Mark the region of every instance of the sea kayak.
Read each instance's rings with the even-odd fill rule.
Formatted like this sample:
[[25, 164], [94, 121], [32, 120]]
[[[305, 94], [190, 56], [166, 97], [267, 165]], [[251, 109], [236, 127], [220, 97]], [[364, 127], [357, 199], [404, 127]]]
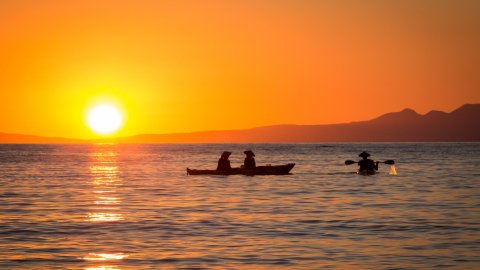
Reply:
[[230, 170], [225, 171], [209, 170], [203, 170], [191, 169], [187, 168], [187, 174], [190, 175], [282, 175], [289, 174], [290, 170], [295, 166], [295, 163], [290, 163], [285, 165], [267, 166], [259, 166], [254, 169], [237, 168], [233, 168]]
[[374, 170], [360, 170], [356, 173], [358, 174], [368, 176], [368, 175], [372, 175], [376, 174], [376, 171]]

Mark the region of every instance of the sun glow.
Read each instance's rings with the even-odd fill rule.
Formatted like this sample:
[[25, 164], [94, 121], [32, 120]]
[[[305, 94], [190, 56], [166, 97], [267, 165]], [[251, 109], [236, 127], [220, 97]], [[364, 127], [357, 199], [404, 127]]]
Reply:
[[121, 127], [123, 120], [122, 114], [120, 113], [119, 109], [109, 104], [102, 104], [94, 107], [90, 110], [87, 117], [87, 121], [90, 128], [95, 132], [99, 134], [106, 135], [111, 134], [117, 131]]

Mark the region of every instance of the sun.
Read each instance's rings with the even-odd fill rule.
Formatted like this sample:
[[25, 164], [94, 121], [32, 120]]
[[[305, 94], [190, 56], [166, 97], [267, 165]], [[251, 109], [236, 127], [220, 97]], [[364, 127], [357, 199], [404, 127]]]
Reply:
[[121, 126], [123, 122], [123, 118], [121, 113], [119, 109], [113, 105], [107, 104], [101, 104], [93, 107], [88, 113], [87, 118], [87, 122], [90, 128], [95, 132], [99, 134], [106, 135], [111, 134], [117, 131]]

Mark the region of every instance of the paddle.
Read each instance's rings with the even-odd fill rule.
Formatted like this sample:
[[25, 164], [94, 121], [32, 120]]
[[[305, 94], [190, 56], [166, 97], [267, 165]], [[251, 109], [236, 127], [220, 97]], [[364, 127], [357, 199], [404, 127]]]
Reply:
[[345, 165], [351, 165], [355, 163], [359, 163], [352, 160], [346, 160], [345, 163]]
[[[382, 162], [378, 162], [381, 163], [382, 163], [390, 165], [394, 165], [395, 163], [395, 161], [393, 160], [386, 160]], [[345, 165], [351, 165], [357, 163], [358, 163], [358, 162], [351, 160], [346, 160], [345, 163]]]

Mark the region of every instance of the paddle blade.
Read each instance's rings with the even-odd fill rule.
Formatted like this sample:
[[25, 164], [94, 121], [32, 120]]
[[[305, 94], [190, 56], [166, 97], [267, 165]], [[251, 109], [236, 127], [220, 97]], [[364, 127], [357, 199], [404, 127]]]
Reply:
[[345, 163], [345, 165], [350, 165], [356, 163], [355, 161], [351, 160], [346, 160]]
[[387, 160], [382, 163], [384, 163], [390, 165], [394, 165], [395, 163], [395, 161], [393, 160]]

